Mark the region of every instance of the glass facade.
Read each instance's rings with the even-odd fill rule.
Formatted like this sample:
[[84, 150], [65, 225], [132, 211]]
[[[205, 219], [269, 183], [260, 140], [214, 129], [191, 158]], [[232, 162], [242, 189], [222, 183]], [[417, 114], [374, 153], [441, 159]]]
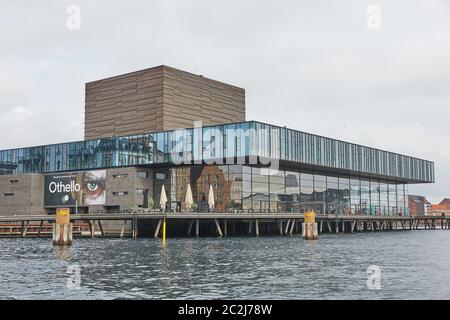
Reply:
[[163, 168], [154, 170], [154, 197], [155, 203], [159, 203], [161, 190], [164, 185], [168, 199], [168, 208], [172, 210], [182, 210], [188, 184], [191, 185], [194, 200], [198, 210], [204, 211], [208, 209], [208, 198], [209, 186], [213, 187], [214, 192], [216, 211], [228, 212], [236, 210], [240, 211], [273, 212], [304, 212], [312, 210], [319, 214], [397, 215], [407, 215], [407, 191], [403, 184], [390, 184], [376, 180], [365, 180], [284, 170], [277, 170], [239, 165], [197, 165], [199, 166]]
[[[0, 151], [0, 173], [21, 173], [71, 171], [140, 165], [172, 164], [176, 165], [187, 164], [252, 164], [255, 159], [269, 161], [272, 168], [278, 168], [277, 162], [284, 161], [325, 171], [331, 169], [348, 173], [355, 176], [364, 176], [371, 179], [376, 178], [408, 183], [434, 182], [434, 166], [433, 162], [384, 151], [258, 122], [246, 122], [137, 135], [33, 147]], [[342, 197], [341, 193], [353, 193], [356, 186], [350, 183], [344, 190], [345, 181], [331, 182], [336, 190], [322, 195], [324, 179], [318, 180], [313, 190], [306, 185], [299, 198], [313, 196], [316, 204], [320, 193], [322, 202], [326, 202], [329, 197]], [[260, 171], [261, 181], [257, 180], [251, 186], [264, 193], [268, 191], [262, 188], [264, 174]], [[389, 199], [379, 198], [380, 206], [369, 210], [380, 210], [389, 203]], [[370, 186], [369, 193], [389, 189], [389, 186], [381, 185], [377, 188]], [[281, 190], [270, 191], [269, 202], [280, 194]], [[367, 192], [366, 186], [361, 184], [359, 192]], [[361, 201], [360, 208], [366, 208], [365, 204]], [[264, 201], [261, 200], [260, 206], [265, 207]], [[274, 177], [278, 182], [281, 177]], [[365, 193], [363, 201], [367, 201]]]

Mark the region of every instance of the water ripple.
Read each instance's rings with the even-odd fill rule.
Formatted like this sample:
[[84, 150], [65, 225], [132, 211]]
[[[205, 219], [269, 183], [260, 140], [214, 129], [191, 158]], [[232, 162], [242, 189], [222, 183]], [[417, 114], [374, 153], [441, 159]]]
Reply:
[[[1, 256], [0, 265], [0, 299], [226, 299], [450, 299], [450, 290], [446, 287], [450, 280], [450, 259], [448, 253], [450, 232], [443, 230], [430, 231], [419, 231], [324, 235], [317, 241], [305, 241], [298, 237], [169, 239], [165, 248], [158, 239], [75, 239], [74, 245], [68, 248], [52, 247], [50, 239], [0, 239]], [[367, 268], [370, 264], [382, 267], [382, 290], [367, 290]], [[67, 285], [69, 265], [79, 265], [81, 269], [81, 289], [70, 289]]]

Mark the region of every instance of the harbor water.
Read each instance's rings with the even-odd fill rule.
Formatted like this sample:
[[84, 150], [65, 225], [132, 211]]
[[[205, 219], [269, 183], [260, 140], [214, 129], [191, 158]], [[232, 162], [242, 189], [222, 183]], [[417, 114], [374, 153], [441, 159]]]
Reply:
[[[370, 232], [347, 234], [324, 234], [316, 241], [307, 241], [298, 236], [292, 237], [284, 236], [212, 238], [185, 238], [169, 239], [164, 247], [159, 239], [147, 238], [133, 239], [95, 238], [75, 238], [72, 247], [54, 247], [49, 239], [17, 238], [0, 238], [0, 299], [450, 299], [450, 231], [446, 230], [414, 231]], [[368, 269], [379, 268], [378, 287], [370, 286]]]

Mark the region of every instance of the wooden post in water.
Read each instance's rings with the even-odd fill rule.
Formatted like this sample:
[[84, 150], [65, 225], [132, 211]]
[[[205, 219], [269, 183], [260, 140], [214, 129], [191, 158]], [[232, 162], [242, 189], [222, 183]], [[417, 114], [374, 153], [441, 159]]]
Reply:
[[40, 224], [38, 232], [38, 238], [40, 238], [41, 231], [43, 226], [44, 221], [41, 221]]
[[302, 238], [305, 239], [314, 240], [318, 239], [318, 231], [317, 224], [315, 221], [315, 213], [313, 212], [306, 212], [304, 216], [304, 221], [302, 224]]
[[73, 225], [70, 221], [70, 208], [57, 208], [56, 216], [56, 220], [53, 226], [53, 245], [72, 245], [72, 235]]
[[162, 239], [164, 246], [166, 242], [166, 218], [163, 219], [162, 235]]
[[287, 235], [288, 233], [291, 220], [289, 219], [287, 222], [285, 230], [285, 234]]
[[189, 224], [187, 232], [187, 235], [190, 235], [191, 233], [192, 227], [194, 223], [194, 220], [191, 220], [191, 222]]
[[121, 230], [120, 234], [120, 238], [123, 238], [125, 230], [127, 223], [128, 220], [124, 220], [124, 223]]
[[222, 231], [220, 227], [220, 225], [217, 219], [214, 219], [215, 224], [217, 229], [217, 231], [220, 237], [223, 237], [223, 235]]
[[289, 235], [291, 235], [292, 237], [294, 229], [295, 225], [295, 219], [293, 219], [291, 223], [290, 232], [289, 230]]
[[105, 233], [102, 226], [101, 220], [98, 220], [97, 222], [102, 236], [106, 235], [105, 234]]
[[30, 221], [26, 221], [25, 226], [22, 231], [22, 232], [21, 236], [24, 237], [26, 237], [27, 232], [29, 224], [30, 224]]
[[160, 232], [160, 230], [162, 223], [162, 219], [159, 220], [154, 233], [154, 238], [157, 238]]

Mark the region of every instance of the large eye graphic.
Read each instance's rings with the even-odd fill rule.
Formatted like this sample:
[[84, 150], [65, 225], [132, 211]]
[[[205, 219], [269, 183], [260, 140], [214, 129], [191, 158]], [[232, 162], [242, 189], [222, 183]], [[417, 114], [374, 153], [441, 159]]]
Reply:
[[101, 175], [97, 172], [93, 171], [94, 172], [86, 172], [82, 178], [83, 200], [86, 205], [92, 204], [101, 204], [105, 197], [105, 176]]
[[84, 191], [88, 197], [96, 198], [100, 196], [104, 191], [104, 184], [102, 181], [90, 180], [89, 182], [89, 180], [84, 183]]
[[87, 189], [91, 192], [95, 192], [99, 187], [97, 183], [95, 182], [91, 182], [87, 183]]

